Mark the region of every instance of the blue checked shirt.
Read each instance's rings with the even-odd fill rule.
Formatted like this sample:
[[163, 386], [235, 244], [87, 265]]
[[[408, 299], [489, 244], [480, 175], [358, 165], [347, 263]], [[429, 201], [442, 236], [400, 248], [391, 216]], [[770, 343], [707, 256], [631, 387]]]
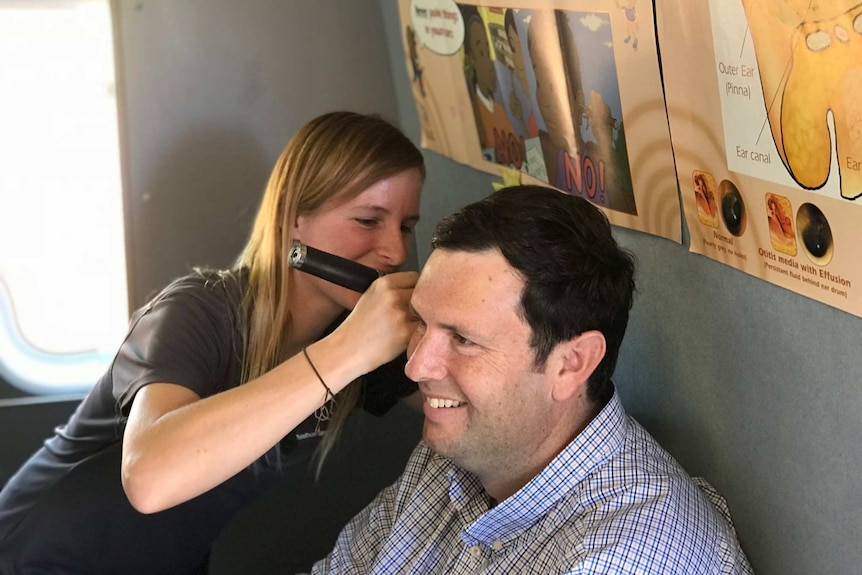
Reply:
[[753, 574], [732, 527], [679, 466], [640, 425], [626, 415], [616, 393], [597, 417], [543, 470], [518, 492], [494, 507], [477, 478], [420, 443], [414, 451], [400, 480], [386, 489], [343, 529], [330, 556], [315, 565], [311, 574], [525, 574], [645, 574], [678, 575]]

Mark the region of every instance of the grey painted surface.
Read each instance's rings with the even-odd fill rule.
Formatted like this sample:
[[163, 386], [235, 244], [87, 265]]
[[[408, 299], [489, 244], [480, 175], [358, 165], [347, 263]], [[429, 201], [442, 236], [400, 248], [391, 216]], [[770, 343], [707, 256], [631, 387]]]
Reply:
[[239, 2], [228, 0], [118, 0], [118, 46], [126, 149], [125, 185], [131, 304], [139, 307], [153, 291], [196, 265], [230, 266], [244, 243], [272, 165], [292, 134], [311, 117], [336, 109], [375, 112], [395, 122], [397, 115], [379, 8], [372, 0], [349, 0], [313, 2], [262, 0]]
[[[688, 252], [688, 238], [684, 246], [639, 232], [616, 228], [615, 233], [621, 244], [637, 254], [639, 290], [615, 379], [625, 407], [694, 475], [704, 476], [728, 498], [740, 539], [758, 575], [782, 575], [822, 573], [856, 575], [862, 572], [862, 355], [858, 350], [862, 334], [862, 320]], [[493, 178], [428, 152], [430, 175], [423, 197], [423, 219], [417, 237], [421, 262], [427, 257], [430, 234], [436, 221], [464, 204], [490, 193]], [[402, 126], [415, 141], [419, 141], [419, 122], [407, 75], [396, 2], [381, 0]]]
[[55, 426], [65, 421], [75, 409], [81, 398], [64, 396], [47, 399], [29, 398], [6, 399], [0, 400], [0, 487], [2, 487], [24, 461], [30, 457], [52, 434]]

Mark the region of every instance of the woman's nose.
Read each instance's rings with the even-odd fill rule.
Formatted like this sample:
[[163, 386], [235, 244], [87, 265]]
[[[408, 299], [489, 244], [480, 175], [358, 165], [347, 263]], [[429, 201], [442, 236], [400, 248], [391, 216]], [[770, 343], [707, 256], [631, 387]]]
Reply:
[[404, 234], [398, 225], [398, 228], [393, 230], [386, 230], [380, 239], [377, 252], [386, 264], [395, 268], [399, 267], [405, 263], [409, 249], [409, 243], [411, 236]]

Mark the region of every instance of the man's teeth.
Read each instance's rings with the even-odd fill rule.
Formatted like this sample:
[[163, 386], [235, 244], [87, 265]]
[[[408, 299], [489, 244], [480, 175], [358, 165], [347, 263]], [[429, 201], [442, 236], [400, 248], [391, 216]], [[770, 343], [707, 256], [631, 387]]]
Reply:
[[427, 401], [429, 405], [433, 408], [446, 408], [457, 407], [461, 406], [461, 402], [449, 399], [432, 398], [428, 398]]

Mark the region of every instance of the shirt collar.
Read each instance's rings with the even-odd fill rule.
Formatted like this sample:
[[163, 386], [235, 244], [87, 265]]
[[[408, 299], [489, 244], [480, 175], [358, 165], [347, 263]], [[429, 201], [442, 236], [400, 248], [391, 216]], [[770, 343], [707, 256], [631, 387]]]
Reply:
[[[541, 518], [576, 486], [590, 475], [594, 469], [618, 450], [624, 439], [627, 422], [625, 411], [615, 390], [611, 399], [579, 435], [537, 475], [515, 494], [488, 511], [469, 526], [464, 533], [465, 539], [489, 545], [496, 541], [507, 542]], [[472, 474], [456, 472], [450, 475], [450, 494], [474, 491]]]

